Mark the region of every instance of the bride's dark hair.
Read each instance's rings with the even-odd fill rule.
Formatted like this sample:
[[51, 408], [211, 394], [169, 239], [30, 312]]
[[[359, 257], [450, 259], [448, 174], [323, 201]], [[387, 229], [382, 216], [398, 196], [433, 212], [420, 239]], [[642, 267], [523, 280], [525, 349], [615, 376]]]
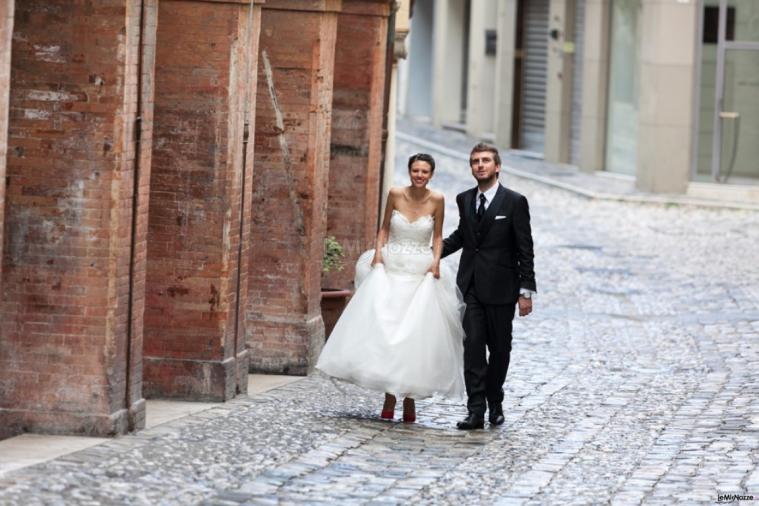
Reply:
[[426, 153], [418, 153], [411, 156], [408, 161], [408, 169], [410, 170], [413, 163], [417, 161], [421, 161], [425, 162], [429, 164], [431, 168], [431, 173], [434, 173], [435, 167], [435, 162], [434, 158], [430, 155]]

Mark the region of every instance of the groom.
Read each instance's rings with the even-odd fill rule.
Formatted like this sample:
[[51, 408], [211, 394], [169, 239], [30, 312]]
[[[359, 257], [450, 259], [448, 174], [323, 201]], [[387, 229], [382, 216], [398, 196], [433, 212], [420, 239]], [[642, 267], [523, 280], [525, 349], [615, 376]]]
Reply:
[[[480, 142], [470, 152], [470, 167], [478, 186], [458, 195], [456, 199], [460, 218], [457, 230], [444, 240], [443, 257], [463, 248], [457, 276], [457, 283], [466, 304], [463, 325], [466, 336], [464, 343], [464, 373], [468, 399], [468, 416], [456, 426], [462, 430], [483, 429], [486, 407], [490, 424], [498, 426], [504, 423], [502, 404], [504, 395], [502, 388], [508, 368], [512, 337], [512, 321], [517, 303], [520, 316], [528, 316], [532, 310], [532, 296], [536, 290], [533, 262], [533, 249], [528, 202], [524, 196], [502, 186], [498, 180], [501, 164], [499, 153], [495, 147]], [[486, 347], [489, 352], [489, 363], [486, 357]]]

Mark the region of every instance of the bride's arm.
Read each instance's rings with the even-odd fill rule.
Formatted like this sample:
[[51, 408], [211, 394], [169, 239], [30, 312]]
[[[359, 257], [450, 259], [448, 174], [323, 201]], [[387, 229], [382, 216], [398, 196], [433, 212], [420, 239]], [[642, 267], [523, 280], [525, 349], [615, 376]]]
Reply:
[[429, 270], [435, 278], [440, 278], [440, 263], [443, 247], [443, 242], [442, 233], [444, 217], [444, 206], [445, 208], [444, 197], [441, 193], [435, 196], [434, 224], [433, 235], [433, 242], [432, 246], [433, 252], [433, 262]]
[[377, 235], [375, 246], [375, 253], [372, 261], [372, 265], [383, 263], [383, 260], [381, 250], [388, 240], [389, 235], [390, 221], [392, 216], [392, 212], [395, 206], [395, 198], [397, 191], [395, 188], [391, 188], [388, 194], [382, 225]]

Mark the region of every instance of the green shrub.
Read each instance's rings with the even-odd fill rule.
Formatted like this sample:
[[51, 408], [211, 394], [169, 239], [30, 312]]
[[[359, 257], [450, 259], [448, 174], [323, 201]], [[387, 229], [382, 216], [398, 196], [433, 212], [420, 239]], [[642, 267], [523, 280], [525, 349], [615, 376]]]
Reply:
[[343, 268], [343, 260], [344, 254], [342, 245], [338, 242], [334, 236], [327, 236], [324, 240], [323, 273], [327, 273], [333, 270], [341, 271]]

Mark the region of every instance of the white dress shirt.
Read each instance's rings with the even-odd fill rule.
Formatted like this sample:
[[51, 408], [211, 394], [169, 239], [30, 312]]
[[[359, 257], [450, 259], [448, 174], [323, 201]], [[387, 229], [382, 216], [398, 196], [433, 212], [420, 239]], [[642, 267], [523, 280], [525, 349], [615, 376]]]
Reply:
[[486, 199], [484, 205], [486, 211], [495, 196], [500, 185], [497, 181], [493, 186], [484, 192], [482, 192], [478, 189], [477, 195], [475, 201], [475, 214], [479, 206], [480, 200], [480, 195], [484, 195]]
[[[480, 195], [484, 195], [485, 197], [484, 207], [486, 212], [497, 192], [499, 187], [501, 186], [499, 182], [497, 182], [483, 193], [478, 189], [475, 201], [475, 214], [480, 204]], [[534, 291], [524, 288], [520, 288], [520, 295], [528, 294], [532, 297], [534, 297], [535, 293]]]

